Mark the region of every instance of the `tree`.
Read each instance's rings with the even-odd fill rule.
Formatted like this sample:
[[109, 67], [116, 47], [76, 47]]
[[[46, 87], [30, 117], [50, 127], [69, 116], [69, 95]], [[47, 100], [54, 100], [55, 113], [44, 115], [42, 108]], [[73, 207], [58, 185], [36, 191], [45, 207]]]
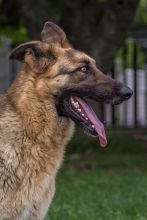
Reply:
[[[56, 22], [63, 27], [73, 45], [79, 49], [83, 50], [87, 52], [97, 60], [97, 64], [99, 68], [106, 72], [110, 70], [115, 56], [118, 49], [123, 43], [131, 26], [135, 12], [139, 2], [139, 0], [89, 0], [76, 0], [72, 1], [66, 0], [41, 0], [13, 0], [13, 4], [11, 0], [3, 1], [2, 5], [5, 10], [6, 23], [9, 23], [9, 20], [14, 21], [20, 21], [27, 27], [28, 34], [31, 39], [35, 39], [39, 37], [44, 21], [51, 20]], [[20, 10], [13, 11], [10, 6], [16, 6]], [[12, 13], [13, 19], [11, 20], [11, 15]]]
[[[79, 48], [83, 49], [89, 52], [92, 56], [96, 58], [98, 67], [99, 66], [105, 73], [111, 69], [114, 58], [119, 47], [123, 44], [129, 30], [131, 26], [136, 9], [138, 4], [138, 0], [109, 0], [101, 1], [91, 0], [88, 5], [86, 0], [78, 1], [71, 1], [65, 0], [65, 5], [63, 14], [61, 18], [61, 22], [75, 45]], [[72, 39], [72, 33], [74, 34]], [[68, 18], [68, 23], [67, 20], [67, 16]]]

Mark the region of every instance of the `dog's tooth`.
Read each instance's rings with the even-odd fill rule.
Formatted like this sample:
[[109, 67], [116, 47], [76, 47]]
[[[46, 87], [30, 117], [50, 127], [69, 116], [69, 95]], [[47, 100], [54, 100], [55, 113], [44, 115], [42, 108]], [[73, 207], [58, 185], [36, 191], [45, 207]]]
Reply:
[[88, 121], [88, 120], [87, 116], [85, 119]]
[[92, 128], [95, 128], [94, 124], [93, 126], [92, 124]]
[[75, 102], [73, 98], [71, 98], [71, 103], [74, 104]]
[[82, 116], [84, 117], [85, 116], [82, 112]]
[[81, 112], [81, 110], [82, 109], [78, 108], [78, 111]]
[[79, 106], [79, 105], [75, 105], [75, 106], [78, 110]]

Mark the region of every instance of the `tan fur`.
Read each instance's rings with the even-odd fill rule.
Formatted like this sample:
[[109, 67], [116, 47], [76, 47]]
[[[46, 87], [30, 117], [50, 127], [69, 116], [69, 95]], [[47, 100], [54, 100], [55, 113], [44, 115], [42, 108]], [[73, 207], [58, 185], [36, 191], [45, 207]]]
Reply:
[[[50, 61], [49, 65], [45, 57], [36, 61], [29, 50], [25, 55], [25, 63], [20, 74], [5, 94], [0, 97], [0, 220], [43, 220], [54, 195], [55, 187], [55, 176], [61, 164], [66, 144], [72, 136], [74, 128], [74, 124], [69, 118], [59, 117], [55, 105], [54, 95], [66, 81], [67, 76], [58, 76], [55, 80], [54, 78], [57, 73], [58, 65], [53, 65]], [[42, 47], [43, 52], [44, 52], [51, 47], [43, 42]], [[63, 49], [58, 48], [58, 56], [62, 55]], [[52, 44], [52, 48], [55, 54], [55, 45]], [[42, 75], [39, 73], [45, 73]]]
[[[25, 43], [14, 49], [10, 55], [10, 59], [17, 59], [24, 62], [22, 69], [17, 78], [5, 94], [0, 96], [0, 220], [43, 220], [51, 203], [55, 190], [55, 179], [58, 169], [60, 168], [64, 153], [65, 146], [72, 136], [74, 129], [74, 124], [69, 117], [62, 117], [58, 114], [56, 106], [56, 96], [60, 94], [64, 88], [72, 88], [91, 91], [94, 89], [100, 95], [105, 98], [105, 93], [113, 97], [119, 84], [107, 77], [98, 70], [95, 65], [95, 61], [82, 52], [72, 49], [68, 41], [64, 32], [57, 26], [51, 22], [47, 22], [44, 27], [42, 34], [43, 41], [34, 41]], [[81, 71], [81, 68], [88, 60], [91, 70], [90, 74]]]
[[54, 184], [56, 173], [60, 166], [63, 156], [65, 145], [72, 135], [73, 131], [73, 124], [70, 119], [58, 117], [54, 104], [54, 100], [52, 98], [39, 100], [39, 98], [35, 93], [33, 84], [35, 79], [31, 76], [26, 79], [25, 73], [22, 73], [14, 83], [5, 95], [1, 97], [0, 112], [0, 190], [0, 219], [25, 219], [32, 220], [43, 219], [46, 213], [54, 194]]

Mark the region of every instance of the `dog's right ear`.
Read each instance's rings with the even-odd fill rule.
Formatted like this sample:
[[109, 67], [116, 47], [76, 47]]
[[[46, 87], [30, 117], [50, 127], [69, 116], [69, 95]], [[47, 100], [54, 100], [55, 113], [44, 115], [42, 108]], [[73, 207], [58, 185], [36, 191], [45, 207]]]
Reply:
[[37, 57], [42, 56], [43, 53], [42, 52], [39, 46], [39, 44], [42, 42], [38, 41], [30, 41], [32, 42], [27, 42], [20, 45], [12, 50], [12, 51], [9, 55], [9, 59], [15, 59], [19, 61], [24, 61], [26, 53], [32, 53]]

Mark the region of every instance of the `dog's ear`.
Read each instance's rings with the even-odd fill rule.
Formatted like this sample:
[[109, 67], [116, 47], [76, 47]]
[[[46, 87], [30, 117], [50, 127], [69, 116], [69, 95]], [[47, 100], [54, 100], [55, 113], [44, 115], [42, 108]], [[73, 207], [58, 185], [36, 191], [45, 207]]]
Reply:
[[63, 48], [71, 48], [71, 46], [67, 39], [65, 32], [58, 26], [52, 22], [49, 21], [45, 23], [43, 29], [41, 33], [42, 41], [50, 44], [51, 43], [55, 43], [59, 45]]
[[52, 47], [51, 47], [47, 44], [40, 41], [33, 41], [25, 43], [24, 43], [20, 45], [14, 49], [12, 51], [9, 55], [10, 60], [11, 59], [15, 59], [23, 62], [27, 64], [33, 71], [33, 72], [42, 73], [49, 65], [53, 65], [56, 61], [56, 54]]
[[20, 45], [13, 49], [9, 55], [9, 59], [15, 59], [19, 61], [24, 61], [25, 59], [25, 57], [26, 53], [30, 53], [35, 54], [33, 55], [37, 57], [42, 56], [42, 52], [39, 46], [40, 42], [38, 41], [30, 41], [32, 42], [27, 42]]

